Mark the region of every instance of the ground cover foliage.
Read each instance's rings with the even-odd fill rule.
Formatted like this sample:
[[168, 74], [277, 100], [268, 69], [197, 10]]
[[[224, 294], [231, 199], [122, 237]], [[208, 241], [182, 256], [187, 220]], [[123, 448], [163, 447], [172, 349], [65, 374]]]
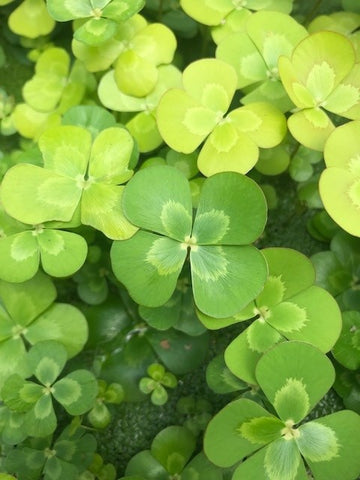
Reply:
[[76, 479], [87, 480], [306, 480], [356, 480], [360, 473], [360, 341], [360, 9], [357, 1], [235, 0], [0, 0], [0, 480]]

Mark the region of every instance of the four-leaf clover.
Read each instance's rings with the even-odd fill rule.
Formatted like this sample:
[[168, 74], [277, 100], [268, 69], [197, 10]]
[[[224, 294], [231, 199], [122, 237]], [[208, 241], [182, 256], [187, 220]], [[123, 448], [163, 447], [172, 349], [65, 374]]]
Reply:
[[34, 225], [53, 220], [68, 222], [80, 211], [81, 222], [102, 231], [108, 237], [114, 239], [129, 238], [137, 229], [126, 220], [121, 209], [121, 199], [124, 187], [118, 185], [127, 181], [134, 173], [128, 167], [134, 147], [134, 142], [131, 136], [123, 127], [112, 127], [102, 130], [93, 141], [90, 132], [82, 127], [68, 125], [48, 130], [39, 139], [39, 146], [44, 158], [44, 168], [28, 164], [19, 164], [8, 170], [2, 182], [2, 202], [8, 214], [20, 221]]
[[255, 478], [259, 480], [306, 480], [308, 476], [303, 458], [310, 469], [315, 480], [353, 480], [357, 476], [360, 466], [360, 458], [352, 452], [360, 447], [360, 416], [349, 410], [340, 411], [312, 421], [304, 422], [305, 418], [333, 384], [335, 377], [335, 372], [331, 362], [323, 353], [310, 344], [294, 341], [279, 343], [259, 360], [256, 369], [257, 381], [277, 414], [271, 413], [254, 401], [242, 398], [229, 403], [209, 422], [204, 441], [204, 450], [210, 461], [221, 467], [230, 467], [245, 458], [235, 469], [232, 479]]
[[43, 437], [55, 432], [57, 421], [53, 405], [52, 398], [56, 399], [71, 416], [80, 415], [93, 408], [98, 388], [96, 379], [90, 371], [81, 369], [72, 372], [59, 380], [57, 380], [67, 361], [67, 352], [64, 346], [57, 341], [49, 340], [35, 344], [28, 352], [26, 358], [26, 370], [25, 379], [33, 375], [41, 384], [26, 380], [20, 375], [16, 373], [7, 378], [0, 393], [2, 399], [6, 406], [13, 412], [24, 413], [24, 420], [23, 427], [28, 436]]
[[230, 172], [214, 175], [204, 182], [194, 223], [192, 217], [192, 206], [189, 182], [179, 170], [168, 166], [154, 166], [139, 171], [127, 185], [123, 198], [124, 212], [129, 221], [141, 228], [131, 239], [113, 242], [111, 253], [113, 270], [118, 279], [124, 284], [135, 301], [144, 306], [155, 307], [166, 303], [174, 292], [178, 278], [188, 254], [190, 258], [192, 285], [195, 303], [200, 310], [215, 317], [224, 317], [237, 313], [261, 292], [267, 276], [267, 266], [262, 254], [254, 247], [249, 245], [262, 233], [266, 219], [266, 203], [261, 190], [252, 180], [238, 173]]

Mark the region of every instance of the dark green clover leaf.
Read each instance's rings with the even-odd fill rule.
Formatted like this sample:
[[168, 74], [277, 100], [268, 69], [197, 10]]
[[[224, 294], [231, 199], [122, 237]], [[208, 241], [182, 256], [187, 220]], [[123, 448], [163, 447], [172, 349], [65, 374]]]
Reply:
[[333, 348], [332, 352], [336, 360], [350, 370], [357, 370], [360, 366], [360, 312], [356, 311], [347, 311], [343, 313], [343, 327], [339, 339]]
[[144, 5], [144, 0], [72, 0], [64, 2], [57, 0], [47, 0], [47, 5], [49, 13], [56, 21], [63, 22], [76, 19], [87, 19], [75, 32], [74, 36], [77, 40], [92, 46], [97, 46], [109, 40], [116, 32], [117, 24], [127, 20], [138, 12]]
[[239, 311], [261, 292], [267, 276], [267, 267], [264, 258], [256, 248], [250, 245], [262, 232], [266, 219], [266, 205], [262, 191], [252, 180], [238, 173], [226, 172], [208, 178], [203, 185], [197, 212], [193, 223], [190, 187], [184, 175], [176, 169], [168, 166], [157, 166], [139, 171], [129, 183], [124, 193], [123, 206], [125, 214], [130, 222], [142, 229], [129, 240], [114, 242], [111, 252], [113, 270], [118, 279], [124, 284], [135, 301], [148, 307], [157, 307], [166, 303], [174, 292], [179, 276], [188, 255], [190, 259], [193, 293], [196, 306], [204, 313], [217, 317], [232, 315]]
[[195, 449], [196, 443], [195, 437], [190, 431], [183, 427], [179, 426], [170, 426], [159, 432], [155, 437], [152, 443], [150, 450], [145, 450], [135, 455], [130, 461], [127, 466], [123, 480], [137, 479], [142, 480], [167, 480], [170, 478], [180, 478], [186, 480], [190, 480], [194, 478], [201, 480], [222, 480], [222, 474], [220, 470], [209, 462], [203, 453], [198, 454], [189, 462]]
[[76, 355], [83, 347], [87, 339], [88, 333], [87, 323], [83, 314], [74, 306], [62, 303], [53, 303], [56, 296], [56, 290], [50, 279], [43, 274], [39, 273], [29, 281], [14, 284], [0, 281], [0, 388], [7, 377], [14, 373], [22, 374], [26, 372], [26, 362], [24, 362], [26, 352], [25, 341], [34, 344], [43, 340], [56, 340], [66, 347], [68, 358]]
[[336, 299], [342, 310], [360, 310], [360, 292], [359, 288], [360, 268], [360, 239], [353, 237], [345, 232], [340, 230], [332, 239], [330, 245], [330, 250], [321, 252], [314, 254], [311, 258], [316, 270], [316, 283], [322, 287], [327, 289]]
[[35, 480], [41, 477], [45, 480], [56, 480], [60, 479], [73, 480], [77, 480], [79, 476], [91, 463], [96, 447], [96, 442], [94, 437], [80, 428], [73, 432], [71, 426], [67, 426], [63, 431], [54, 441], [51, 437], [28, 439], [16, 448], [11, 450], [5, 461], [5, 465], [8, 471], [15, 472], [19, 478]]
[[154, 308], [146, 307], [142, 305], [139, 306], [139, 315], [146, 321], [148, 325], [158, 330], [167, 330], [173, 328], [188, 335], [195, 336], [202, 335], [206, 329], [197, 317], [195, 310], [191, 287], [187, 284], [186, 279], [180, 279], [172, 296], [164, 305]]
[[336, 364], [336, 380], [334, 384], [334, 389], [339, 396], [341, 397], [346, 408], [353, 410], [360, 414], [360, 377], [357, 370], [353, 371], [346, 368], [339, 364]]
[[330, 360], [315, 347], [307, 343], [292, 341], [279, 344], [263, 355], [256, 366], [256, 379], [275, 411], [276, 416], [251, 400], [241, 399], [233, 401], [220, 411], [210, 422], [205, 434], [204, 445], [205, 452], [211, 462], [221, 467], [230, 467], [245, 458], [235, 469], [231, 480], [240, 480], [244, 478], [256, 478], [256, 480], [306, 480], [308, 476], [303, 459], [309, 467], [315, 480], [336, 480], [340, 478], [347, 480], [354, 480], [360, 471], [360, 459], [356, 453], [360, 446], [360, 416], [353, 411], [345, 410], [305, 423], [304, 419], [331, 386], [335, 377], [334, 369]]
[[39, 146], [44, 158], [44, 168], [27, 164], [19, 164], [8, 170], [2, 182], [2, 199], [4, 207], [8, 214], [24, 223], [37, 224], [55, 220], [69, 223], [76, 211], [80, 207], [80, 217], [83, 224], [91, 226], [101, 231], [107, 236], [113, 239], [129, 238], [137, 229], [125, 219], [121, 207], [121, 199], [124, 187], [118, 185], [127, 181], [134, 173], [128, 168], [134, 147], [134, 142], [131, 136], [124, 128], [112, 127], [102, 130], [92, 143], [91, 133], [84, 128], [70, 125], [46, 130], [39, 141]]
[[22, 376], [16, 373], [7, 378], [0, 393], [3, 402], [11, 411], [25, 413], [23, 427], [28, 436], [44, 437], [54, 432], [57, 422], [52, 400], [54, 397], [70, 415], [81, 415], [93, 407], [98, 389], [97, 382], [93, 374], [86, 370], [75, 370], [59, 380], [56, 380], [66, 365], [67, 352], [64, 346], [57, 341], [49, 340], [38, 343], [30, 349], [26, 356], [25, 378], [33, 376], [41, 383], [24, 380]]

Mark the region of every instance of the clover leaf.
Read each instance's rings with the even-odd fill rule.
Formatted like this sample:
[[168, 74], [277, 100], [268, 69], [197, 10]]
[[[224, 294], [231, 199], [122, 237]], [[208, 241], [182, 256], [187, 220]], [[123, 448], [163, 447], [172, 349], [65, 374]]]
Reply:
[[114, 70], [111, 70], [105, 74], [99, 82], [98, 93], [100, 100], [104, 106], [113, 110], [123, 112], [138, 112], [126, 123], [126, 127], [137, 142], [140, 152], [148, 152], [160, 146], [163, 140], [158, 130], [156, 122], [156, 109], [162, 95], [170, 88], [180, 87], [181, 81], [181, 73], [177, 68], [171, 65], [161, 65], [158, 69], [158, 76], [156, 84], [151, 92], [144, 97], [138, 97], [127, 95], [120, 90], [117, 85], [115, 79]]
[[147, 372], [148, 376], [141, 378], [139, 382], [139, 389], [145, 394], [151, 394], [150, 398], [152, 403], [155, 405], [162, 405], [166, 403], [168, 399], [168, 395], [167, 391], [165, 387], [170, 388], [175, 388], [178, 383], [177, 379], [173, 373], [166, 371], [163, 365], [157, 363], [153, 363], [147, 368]]
[[309, 33], [313, 33], [318, 31], [327, 30], [334, 31], [347, 36], [354, 46], [357, 56], [357, 60], [359, 60], [359, 55], [360, 37], [358, 31], [360, 24], [360, 17], [358, 13], [352, 13], [356, 10], [353, 7], [352, 12], [340, 11], [342, 12], [335, 12], [329, 15], [319, 15], [309, 24], [308, 29]]
[[[262, 251], [267, 261], [269, 268], [269, 277], [260, 295], [241, 312], [226, 323], [230, 324], [247, 319], [253, 318], [253, 322], [237, 337], [230, 343], [225, 352], [225, 361], [231, 372], [240, 378], [250, 383], [256, 384], [255, 371], [256, 364], [263, 353], [277, 343], [287, 340], [299, 340], [306, 341], [318, 347], [321, 351], [326, 352], [330, 350], [338, 339], [341, 329], [341, 314], [336, 302], [326, 290], [314, 285], [315, 279], [315, 273], [311, 261], [302, 254], [294, 250], [282, 248], [267, 248]], [[217, 320], [207, 318], [200, 314], [200, 318], [211, 328], [220, 328], [224, 323], [218, 325]]]
[[349, 119], [360, 119], [360, 98], [358, 94], [358, 89], [360, 85], [359, 74], [359, 64], [355, 63], [355, 53], [352, 43], [344, 36], [338, 33], [327, 31], [320, 31], [312, 34], [301, 41], [296, 47], [291, 55], [291, 59], [286, 56], [280, 56], [278, 67], [281, 80], [289, 96], [299, 110], [288, 118], [288, 127], [293, 136], [302, 144], [315, 150], [323, 150], [325, 142], [335, 127], [327, 114], [325, 110]]
[[176, 478], [180, 477], [185, 479], [194, 477], [200, 480], [222, 480], [222, 474], [220, 470], [209, 462], [202, 452], [189, 461], [195, 449], [196, 443], [194, 435], [186, 428], [179, 426], [169, 426], [158, 433], [153, 440], [150, 450], [145, 450], [137, 454], [131, 459], [126, 468], [124, 480], [135, 478], [143, 480], [152, 479], [164, 480], [170, 478]]
[[194, 224], [192, 218], [191, 194], [188, 181], [180, 171], [170, 166], [156, 166], [138, 171], [125, 189], [123, 201], [124, 213], [130, 221], [141, 229], [129, 240], [114, 242], [111, 251], [112, 266], [116, 277], [125, 285], [133, 299], [138, 303], [150, 307], [157, 307], [167, 302], [175, 290], [177, 281], [188, 254], [190, 258], [192, 285], [195, 303], [200, 310], [216, 317], [223, 317], [237, 312], [260, 292], [264, 284], [267, 271], [265, 261], [256, 248], [249, 245], [261, 234], [266, 218], [266, 206], [262, 192], [248, 177], [232, 172], [222, 173], [207, 179], [203, 186]]
[[55, 23], [49, 14], [44, 0], [24, 0], [9, 16], [8, 21], [9, 29], [18, 35], [21, 35], [32, 39], [40, 36], [49, 34], [55, 28]]
[[359, 254], [360, 240], [349, 235], [346, 232], [340, 231], [332, 239], [330, 245], [330, 250], [316, 253], [311, 258], [316, 271], [316, 283], [330, 292], [334, 296], [342, 310], [358, 310], [360, 306], [359, 280], [360, 276], [360, 256]]
[[[57, 380], [66, 363], [68, 353], [62, 344], [53, 340], [46, 340], [38, 343], [32, 347], [26, 355], [26, 372], [23, 376], [15, 373], [7, 377], [1, 390], [0, 394], [4, 403], [11, 411], [25, 413], [23, 427], [29, 436], [44, 437], [54, 432], [57, 424], [55, 411], [52, 402], [52, 398], [56, 399], [70, 415], [81, 415], [92, 408], [97, 394], [97, 380], [89, 370], [75, 370], [59, 380]], [[32, 376], [33, 374], [41, 384], [22, 379]]]
[[[71, 275], [77, 271], [84, 263], [87, 253], [87, 244], [84, 238], [74, 233], [55, 229], [62, 227], [61, 223], [51, 222], [34, 226], [26, 225], [13, 219], [5, 213], [0, 203], [0, 221], [2, 232], [0, 236], [0, 256], [2, 260], [0, 267], [0, 279], [10, 282], [23, 282], [33, 277], [39, 269], [40, 261], [45, 272], [56, 277], [61, 277]], [[63, 229], [73, 224], [63, 224]]]
[[119, 89], [125, 94], [140, 97], [148, 95], [155, 88], [158, 78], [158, 67], [163, 64], [168, 64], [172, 62], [176, 48], [176, 38], [171, 29], [160, 23], [154, 23], [145, 26], [132, 37], [128, 39], [128, 46], [118, 56], [114, 65], [114, 75], [115, 81]]
[[159, 130], [165, 142], [174, 150], [185, 153], [191, 153], [206, 139], [198, 158], [198, 168], [206, 177], [222, 171], [235, 171], [241, 173], [246, 173], [254, 166], [259, 156], [259, 147], [268, 148], [278, 145], [286, 133], [285, 117], [277, 108], [270, 104], [263, 102], [257, 102], [233, 110], [225, 117], [236, 89], [237, 77], [234, 68], [219, 59], [202, 59], [192, 63], [183, 71], [183, 89], [174, 88], [169, 90], [162, 96], [157, 111], [157, 121]]
[[191, 287], [187, 285], [186, 278], [179, 280], [172, 296], [164, 305], [154, 308], [146, 307], [142, 305], [139, 306], [139, 316], [144, 319], [149, 326], [161, 331], [173, 328], [182, 332], [188, 335], [195, 336], [201, 335], [205, 330], [205, 328], [196, 316], [194, 302], [192, 294]]
[[270, 102], [284, 112], [290, 109], [293, 105], [279, 79], [278, 60], [280, 55], [290, 55], [297, 44], [308, 35], [306, 29], [289, 16], [279, 12], [260, 11], [250, 16], [246, 23], [244, 30], [225, 37], [219, 44], [216, 51], [216, 57], [230, 64], [235, 68], [238, 79], [237, 87], [242, 88], [252, 86], [251, 92], [241, 99], [242, 104], [248, 104], [255, 101], [266, 101]]
[[356, 311], [347, 311], [343, 313], [343, 328], [340, 336], [333, 348], [332, 352], [336, 360], [350, 370], [357, 370], [360, 366], [360, 312]]
[[48, 129], [41, 137], [38, 143], [44, 159], [44, 168], [27, 164], [19, 164], [8, 170], [2, 182], [2, 199], [6, 212], [23, 223], [38, 224], [55, 220], [67, 222], [71, 220], [76, 210], [80, 208], [81, 222], [102, 231], [105, 235], [113, 239], [128, 238], [137, 230], [125, 219], [120, 205], [120, 201], [124, 187], [118, 185], [127, 181], [133, 173], [128, 166], [134, 147], [134, 140], [124, 128], [112, 127], [102, 130], [93, 142], [89, 131], [83, 128], [74, 126], [61, 126], [55, 129]]
[[44, 480], [55, 480], [59, 478], [65, 478], [68, 480], [77, 480], [79, 476], [90, 464], [92, 460], [96, 446], [95, 438], [80, 427], [76, 432], [72, 432], [72, 427], [68, 425], [56, 439], [48, 438], [41, 439], [37, 438], [29, 439], [9, 452], [5, 461], [5, 465], [8, 471], [15, 472], [21, 478], [44, 478]]
[[129, 42], [137, 32], [145, 28], [147, 24], [145, 18], [140, 15], [136, 14], [126, 21], [118, 24], [115, 35], [111, 38], [98, 46], [89, 45], [77, 40], [74, 38], [72, 42], [72, 50], [76, 58], [77, 58], [83, 62], [89, 72], [103, 71], [109, 69], [117, 59], [121, 52], [129, 48]]
[[292, 341], [279, 344], [263, 355], [256, 366], [256, 379], [276, 413], [272, 414], [255, 402], [245, 399], [235, 400], [222, 409], [209, 423], [204, 440], [204, 450], [210, 461], [221, 467], [230, 467], [246, 457], [234, 470], [232, 480], [254, 477], [258, 480], [304, 480], [308, 477], [303, 459], [309, 467], [315, 480], [325, 479], [334, 480], [340, 477], [350, 480], [356, 479], [360, 466], [360, 459], [354, 454], [360, 446], [360, 417], [354, 411], [341, 411], [312, 421], [304, 422], [306, 416], [332, 385], [335, 377], [334, 369], [329, 359], [315, 347], [307, 343]]
[[328, 138], [325, 144], [324, 151], [325, 164], [327, 168], [322, 172], [319, 183], [319, 187], [320, 195], [326, 210], [336, 223], [338, 223], [344, 230], [353, 235], [360, 237], [360, 215], [359, 211], [360, 203], [360, 121], [352, 121], [337, 128]]
[[211, 31], [214, 41], [218, 43], [229, 34], [243, 29], [246, 22], [251, 16], [251, 11], [263, 10], [277, 11], [285, 13], [290, 13], [292, 6], [292, 0], [226, 0], [222, 0], [221, 2], [208, 0], [199, 0], [195, 2], [191, 0], [180, 0], [180, 5], [189, 16], [199, 22], [212, 27]]
[[82, 63], [76, 60], [70, 69], [70, 57], [66, 50], [56, 47], [50, 47], [39, 56], [36, 63], [34, 76], [24, 84], [22, 92], [25, 103], [17, 104], [11, 117], [18, 132], [27, 138], [37, 138], [45, 130], [60, 123], [61, 115], [71, 107], [80, 103], [93, 80], [92, 75], [88, 73]]
[[99, 429], [105, 428], [110, 423], [111, 419], [111, 413], [107, 405], [108, 404], [119, 404], [123, 401], [124, 397], [124, 390], [120, 383], [112, 383], [109, 385], [103, 380], [98, 380], [98, 393], [96, 398], [94, 407], [90, 411], [88, 414], [88, 419], [92, 426]]
[[26, 371], [26, 354], [25, 341], [34, 344], [43, 340], [52, 339], [61, 342], [66, 349], [68, 357], [76, 355], [83, 347], [87, 339], [87, 325], [85, 317], [76, 307], [63, 303], [53, 304], [56, 296], [56, 290], [49, 278], [39, 272], [36, 276], [26, 282], [17, 284], [11, 284], [0, 280], [0, 389], [7, 377], [14, 373], [21, 374]]
[[50, 15], [57, 21], [63, 22], [76, 19], [88, 19], [74, 32], [74, 38], [86, 44], [95, 46], [100, 45], [109, 39], [115, 34], [118, 23], [126, 21], [138, 12], [144, 5], [144, 0], [72, 0], [65, 2], [58, 0], [47, 0], [47, 5]]

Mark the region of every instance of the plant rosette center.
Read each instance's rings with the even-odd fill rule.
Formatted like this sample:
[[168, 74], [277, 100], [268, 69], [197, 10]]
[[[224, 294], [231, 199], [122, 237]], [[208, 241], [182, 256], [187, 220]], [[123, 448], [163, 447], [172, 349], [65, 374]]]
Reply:
[[285, 427], [281, 430], [281, 434], [285, 440], [289, 440], [296, 439], [300, 437], [300, 431], [297, 429], [293, 428], [295, 424], [292, 420], [287, 420], [285, 423]]

